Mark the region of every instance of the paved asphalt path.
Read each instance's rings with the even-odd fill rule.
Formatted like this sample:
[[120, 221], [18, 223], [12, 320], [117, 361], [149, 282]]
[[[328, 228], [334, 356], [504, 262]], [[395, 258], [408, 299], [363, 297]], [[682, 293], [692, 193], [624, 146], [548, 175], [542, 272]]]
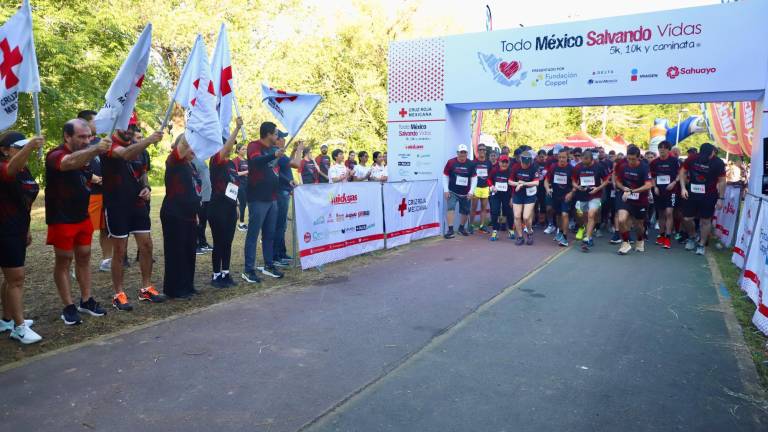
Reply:
[[559, 252], [541, 233], [534, 247], [516, 247], [507, 241], [489, 243], [486, 236], [427, 242], [363, 267], [351, 275], [331, 274], [321, 283], [302, 290], [252, 296], [24, 365], [0, 374], [0, 430], [18, 431], [292, 431], [301, 430], [380, 431], [650, 431], [654, 430], [737, 431], [766, 430], [766, 415], [739, 395], [744, 393], [730, 339], [705, 260], [679, 250], [661, 251], [652, 248], [643, 256], [618, 257], [605, 242], [588, 255], [571, 249], [516, 285], [522, 278]]

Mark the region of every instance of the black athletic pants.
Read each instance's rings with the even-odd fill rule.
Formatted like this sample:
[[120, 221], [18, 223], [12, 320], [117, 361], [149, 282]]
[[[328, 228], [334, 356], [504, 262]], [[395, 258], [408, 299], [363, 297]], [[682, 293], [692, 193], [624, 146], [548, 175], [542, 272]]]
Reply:
[[197, 238], [197, 242], [199, 247], [207, 245], [206, 233], [206, 229], [208, 218], [208, 207], [211, 202], [202, 202], [198, 214]]
[[514, 221], [514, 217], [512, 209], [510, 206], [510, 195], [497, 193], [490, 197], [491, 224], [494, 230], [501, 230], [501, 224], [498, 223], [499, 216], [503, 214], [506, 218], [508, 227], [512, 227]]
[[196, 260], [196, 248], [197, 244], [195, 220], [188, 217], [184, 218], [173, 215], [173, 212], [167, 211], [165, 204], [160, 213], [163, 234], [164, 256], [164, 268], [163, 291], [168, 297], [186, 297], [194, 293], [194, 280]]
[[237, 203], [225, 197], [220, 199], [215, 199], [211, 201], [208, 207], [208, 221], [210, 225], [213, 239], [213, 248], [212, 257], [213, 273], [219, 273], [223, 270], [230, 270], [231, 251], [237, 220]]

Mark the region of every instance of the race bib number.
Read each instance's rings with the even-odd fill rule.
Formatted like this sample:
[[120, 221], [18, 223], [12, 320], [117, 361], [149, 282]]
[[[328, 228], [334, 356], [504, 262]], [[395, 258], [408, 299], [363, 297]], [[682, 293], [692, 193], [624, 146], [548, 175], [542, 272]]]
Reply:
[[635, 192], [636, 193], [629, 193], [627, 199], [630, 200], [638, 200], [639, 198], [639, 193]]
[[507, 192], [508, 190], [508, 186], [509, 186], [507, 182], [496, 182], [495, 185], [496, 190], [500, 192]]
[[611, 198], [615, 198], [616, 196], [616, 192], [615, 190], [611, 190], [610, 195]]
[[554, 183], [557, 184], [562, 185], [566, 185], [568, 179], [567, 175], [558, 174], [554, 174]]
[[231, 199], [236, 201], [237, 199], [239, 187], [236, 185], [230, 182], [229, 184], [228, 182], [225, 192], [225, 196]]
[[462, 176], [456, 176], [456, 185], [459, 186], [467, 186], [469, 185], [469, 181], [468, 177]]
[[536, 196], [538, 191], [536, 186], [531, 186], [533, 187], [527, 187], [526, 190], [526, 195], [529, 196]]
[[581, 177], [580, 180], [580, 184], [582, 187], [586, 187], [595, 186], [595, 178], [591, 176], [592, 177]]
[[705, 194], [706, 190], [704, 184], [691, 184], [691, 191], [692, 193], [701, 194]]
[[671, 179], [669, 175], [658, 175], [656, 179], [656, 184], [659, 185], [668, 185], [671, 183]]
[[477, 168], [476, 173], [478, 177], [487, 177], [488, 173], [488, 172], [487, 168]]

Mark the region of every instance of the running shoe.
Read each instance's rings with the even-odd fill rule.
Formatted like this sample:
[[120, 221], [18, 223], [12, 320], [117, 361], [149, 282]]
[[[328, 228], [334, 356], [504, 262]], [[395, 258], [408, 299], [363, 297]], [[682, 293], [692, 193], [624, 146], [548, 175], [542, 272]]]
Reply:
[[460, 235], [465, 236], [465, 237], [470, 235], [466, 230], [464, 226], [459, 226], [458, 231]]
[[255, 272], [251, 271], [247, 272], [245, 272], [241, 274], [242, 279], [249, 283], [261, 283], [261, 279], [257, 276]]
[[[468, 234], [473, 235], [474, 233], [474, 227], [472, 224], [468, 224]], [[465, 226], [460, 226], [459, 229], [460, 234], [461, 232], [464, 227]]]
[[632, 249], [631, 243], [627, 242], [622, 242], [622, 243], [618, 251], [619, 256], [620, 255], [625, 255], [629, 253]]
[[702, 245], [697, 245], [696, 247], [695, 254], [698, 255], [705, 255], [705, 247]]
[[560, 243], [561, 242], [564, 240], [564, 235], [560, 232], [558, 232], [555, 236], [553, 240], [556, 242]]
[[680, 232], [676, 232], [674, 236], [675, 240], [679, 241], [682, 237], [682, 234]]
[[558, 243], [559, 246], [564, 247], [568, 247], [569, 245], [568, 240], [563, 237]]
[[87, 301], [83, 302], [82, 298], [78, 307], [77, 306], [77, 311], [82, 313], [86, 313], [92, 316], [99, 317], [106, 315], [106, 312], [101, 306], [92, 296]]
[[224, 288], [237, 286], [237, 283], [234, 281], [229, 273], [228, 273], [221, 275], [220, 282]]
[[[15, 323], [12, 319], [7, 321], [5, 320], [0, 319], [0, 333], [2, 333], [6, 331], [13, 331], [15, 327]], [[33, 325], [34, 321], [29, 319], [25, 319], [23, 324], [27, 327], [31, 327]]]
[[280, 261], [286, 261], [291, 262], [293, 261], [293, 257], [286, 255], [282, 255], [284, 256], [280, 257]]
[[210, 281], [210, 284], [212, 287], [220, 289], [224, 287], [222, 283], [222, 277], [220, 274], [219, 276], [213, 275]]
[[599, 229], [595, 229], [594, 234], [595, 237], [598, 238], [602, 238], [603, 236], [602, 231]]
[[666, 237], [665, 236], [663, 245], [662, 245], [664, 249], [671, 249], [671, 239], [668, 237]]
[[547, 234], [552, 234], [555, 230], [557, 228], [553, 227], [555, 226], [550, 224], [544, 229], [544, 233]]
[[248, 225], [244, 223], [240, 223], [239, 225], [238, 223], [238, 230], [242, 232], [246, 232], [248, 228]]
[[690, 251], [692, 251], [696, 249], [696, 242], [692, 239], [688, 239], [686, 242], [685, 246], [685, 250]]
[[74, 304], [72, 304], [65, 307], [61, 316], [61, 319], [64, 321], [65, 325], [74, 325], [81, 324], [82, 320]]
[[266, 266], [261, 270], [263, 274], [274, 278], [283, 278], [284, 274], [280, 271], [273, 265], [269, 265], [271, 266]]
[[585, 228], [580, 226], [576, 233], [575, 239], [580, 242], [583, 238], [585, 233]]
[[201, 243], [200, 248], [205, 252], [209, 252], [213, 251], [213, 247], [206, 242], [202, 244]]
[[508, 230], [508, 237], [510, 240], [514, 240], [516, 239], [516, 235], [514, 231], [512, 230]]
[[139, 290], [138, 299], [141, 301], [148, 301], [152, 303], [161, 303], [166, 301], [166, 296], [158, 292], [154, 287], [155, 286], [149, 286]]
[[451, 226], [445, 234], [444, 233], [444, 238], [447, 239], [451, 239], [455, 237], [454, 231], [452, 227]]
[[197, 248], [196, 249], [196, 255], [204, 255], [206, 252], [203, 248], [199, 247]]
[[515, 242], [515, 245], [520, 246], [524, 244], [525, 244], [525, 240], [523, 236], [520, 236], [519, 238], [518, 236]]
[[498, 239], [498, 234], [497, 230], [494, 230], [491, 235], [491, 236], [489, 240], [493, 242], [497, 241]]
[[119, 311], [133, 311], [133, 306], [128, 302], [128, 298], [124, 292], [120, 292], [113, 297], [112, 305]]
[[526, 244], [529, 245], [533, 245], [534, 243], [534, 239], [533, 232], [528, 232], [526, 235], [527, 239], [526, 240]]
[[487, 226], [481, 224], [478, 230], [479, 231], [487, 234], [488, 233], [490, 232]]
[[10, 334], [10, 338], [18, 341], [24, 344], [30, 344], [38, 342], [43, 338], [29, 327], [23, 324], [19, 326], [16, 326]]
[[618, 244], [622, 242], [620, 235], [618, 231], [615, 231], [610, 241], [611, 244]]
[[638, 240], [635, 245], [635, 250], [638, 252], [645, 252], [645, 241], [643, 240]]
[[277, 267], [283, 267], [283, 268], [291, 266], [290, 265], [290, 263], [287, 263], [281, 260], [277, 259], [278, 260], [274, 260], [273, 264]]
[[111, 270], [111, 258], [106, 259], [102, 260], [99, 266], [99, 271], [102, 272], [110, 272]]
[[661, 235], [657, 235], [656, 240], [656, 244], [662, 246], [665, 244], [665, 236]]

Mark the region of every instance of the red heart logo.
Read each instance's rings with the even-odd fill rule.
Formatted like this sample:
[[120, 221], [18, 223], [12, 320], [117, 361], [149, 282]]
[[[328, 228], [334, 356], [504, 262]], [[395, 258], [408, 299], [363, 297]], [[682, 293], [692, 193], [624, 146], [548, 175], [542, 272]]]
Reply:
[[500, 72], [508, 79], [515, 75], [520, 69], [521, 65], [518, 61], [512, 61], [510, 62], [501, 62], [498, 67]]

